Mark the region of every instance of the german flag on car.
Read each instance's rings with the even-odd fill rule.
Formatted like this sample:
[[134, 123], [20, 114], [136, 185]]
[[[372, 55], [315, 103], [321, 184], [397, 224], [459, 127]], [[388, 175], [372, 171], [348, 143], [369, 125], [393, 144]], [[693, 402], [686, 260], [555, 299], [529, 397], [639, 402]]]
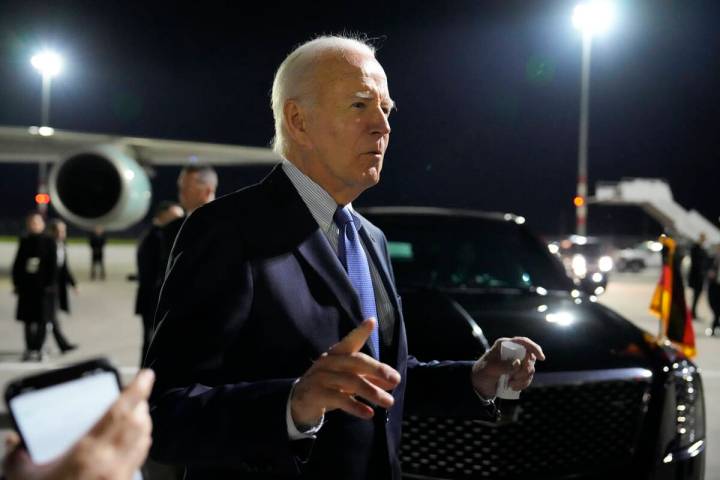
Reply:
[[661, 338], [665, 338], [676, 344], [687, 356], [692, 358], [696, 355], [695, 338], [691, 314], [686, 305], [683, 280], [680, 271], [680, 257], [676, 251], [676, 242], [665, 234], [658, 239], [663, 246], [662, 255], [662, 271], [650, 305], [650, 311], [660, 317], [661, 323]]

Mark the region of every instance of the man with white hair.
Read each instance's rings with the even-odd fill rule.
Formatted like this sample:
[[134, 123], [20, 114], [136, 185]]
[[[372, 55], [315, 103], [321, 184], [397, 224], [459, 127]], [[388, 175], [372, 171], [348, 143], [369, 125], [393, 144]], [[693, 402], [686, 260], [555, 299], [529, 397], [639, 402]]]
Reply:
[[544, 357], [541, 348], [529, 339], [513, 338], [528, 348], [524, 361], [502, 362], [498, 342], [476, 362], [419, 362], [408, 355], [402, 314], [383, 233], [352, 209], [351, 201], [379, 181], [390, 132], [389, 116], [393, 106], [384, 72], [367, 43], [344, 37], [321, 37], [297, 47], [278, 68], [273, 86], [272, 101], [276, 134], [274, 147], [285, 159], [262, 182], [222, 198], [197, 210], [186, 222], [176, 242], [158, 307], [156, 332], [146, 363], [157, 372], [157, 384], [151, 400], [154, 423], [153, 457], [161, 461], [186, 465], [187, 478], [397, 479], [401, 476], [398, 455], [403, 410], [494, 417], [497, 413], [492, 400], [500, 374], [510, 374], [512, 388], [525, 389], [532, 380], [535, 359]]
[[186, 214], [169, 222], [163, 228], [163, 234], [167, 242], [166, 253], [162, 260], [163, 267], [166, 263], [174, 241], [185, 219], [185, 216], [190, 214], [198, 208], [214, 200], [218, 184], [218, 176], [212, 166], [208, 165], [191, 164], [184, 167], [179, 174], [177, 182], [178, 192], [178, 198], [181, 206]]

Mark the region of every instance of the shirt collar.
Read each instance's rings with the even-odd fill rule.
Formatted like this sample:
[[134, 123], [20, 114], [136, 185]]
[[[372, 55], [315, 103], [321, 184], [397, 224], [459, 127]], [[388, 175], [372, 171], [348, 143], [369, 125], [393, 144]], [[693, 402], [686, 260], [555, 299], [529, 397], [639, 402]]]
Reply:
[[[302, 172], [291, 162], [283, 157], [282, 168], [298, 192], [314, 218], [323, 231], [338, 231], [338, 227], [335, 224], [333, 218], [338, 205], [328, 192]], [[353, 208], [351, 202], [347, 206], [351, 213], [357, 226], [358, 218]]]

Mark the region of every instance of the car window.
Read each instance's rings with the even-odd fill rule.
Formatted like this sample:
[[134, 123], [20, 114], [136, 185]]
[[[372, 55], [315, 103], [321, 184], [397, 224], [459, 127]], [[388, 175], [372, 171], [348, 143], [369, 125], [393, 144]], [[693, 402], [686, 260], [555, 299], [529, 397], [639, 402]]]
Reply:
[[527, 232], [525, 228], [509, 222], [470, 217], [451, 217], [411, 215], [380, 215], [368, 217], [385, 232], [397, 282], [401, 286], [423, 286], [439, 288], [513, 288], [528, 289], [534, 287], [542, 287], [548, 290], [567, 290], [572, 287], [561, 266], [548, 252], [546, 247]]

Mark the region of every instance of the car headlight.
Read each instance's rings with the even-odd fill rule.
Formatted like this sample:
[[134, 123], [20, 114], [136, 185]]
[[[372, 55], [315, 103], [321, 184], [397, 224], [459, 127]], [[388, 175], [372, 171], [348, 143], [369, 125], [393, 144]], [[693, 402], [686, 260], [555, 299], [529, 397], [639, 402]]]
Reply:
[[[702, 382], [696, 367], [686, 359], [673, 363], [672, 367], [665, 367], [670, 374], [666, 388], [668, 394], [666, 411], [673, 421], [665, 427], [669, 442], [666, 447], [667, 456], [663, 459], [666, 464], [673, 460], [672, 452], [682, 449], [690, 449], [701, 440], [705, 439], [705, 417]], [[674, 410], [671, 416], [669, 410], [674, 404]]]
[[609, 256], [603, 256], [599, 258], [598, 262], [598, 266], [601, 272], [609, 272], [613, 267], [613, 261], [611, 257]]
[[587, 264], [586, 260], [584, 256], [580, 254], [576, 254], [572, 257], [571, 266], [574, 274], [579, 277], [584, 277], [587, 273]]

